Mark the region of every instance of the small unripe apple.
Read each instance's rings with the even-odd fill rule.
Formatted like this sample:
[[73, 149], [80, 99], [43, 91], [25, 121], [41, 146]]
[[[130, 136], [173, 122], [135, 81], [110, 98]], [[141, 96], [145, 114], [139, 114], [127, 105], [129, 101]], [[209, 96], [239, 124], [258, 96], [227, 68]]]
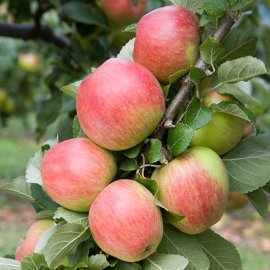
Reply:
[[197, 234], [206, 230], [215, 223], [219, 221], [224, 212], [228, 197], [229, 191], [229, 185], [228, 176], [224, 165], [220, 157], [211, 149], [204, 147], [195, 147], [188, 150], [176, 158], [157, 172], [152, 176], [157, 182], [159, 189], [158, 197], [162, 204], [169, 210], [185, 218], [173, 224], [178, 229], [188, 234]]
[[111, 154], [107, 151], [94, 144], [87, 139], [83, 138], [74, 138], [62, 142], [49, 149], [42, 162], [42, 177], [45, 190], [51, 198], [62, 206], [68, 209], [81, 212], [85, 212], [89, 210], [90, 205], [101, 190], [112, 181], [116, 174], [117, 169], [115, 160]]
[[77, 111], [79, 120], [83, 130], [90, 139], [92, 141], [98, 145], [106, 149], [119, 151], [130, 148], [140, 143], [152, 133], [163, 117], [165, 106], [164, 96], [160, 85], [154, 76], [145, 68], [138, 64], [128, 60], [112, 58], [108, 60], [82, 81], [79, 87], [77, 95]]
[[146, 9], [147, 1], [148, 0], [137, 0], [135, 4], [135, 0], [101, 0], [101, 7], [111, 23], [115, 25], [122, 25], [126, 24], [126, 25], [137, 21], [144, 13]]
[[[220, 155], [222, 155], [233, 149], [241, 139], [247, 122], [243, 119], [236, 116], [224, 113], [217, 111], [213, 111], [212, 120], [205, 126], [195, 131], [191, 144], [191, 146], [202, 146], [209, 147]], [[203, 87], [201, 92], [203, 106], [209, 107], [213, 104], [217, 104], [223, 101], [237, 101], [233, 96], [226, 94], [219, 94], [216, 90], [211, 87], [211, 81], [208, 79], [203, 82]]]
[[40, 220], [32, 224], [27, 232], [24, 240], [19, 243], [16, 252], [15, 256], [16, 260], [23, 261], [24, 257], [28, 256], [33, 253], [37, 244], [39, 239], [45, 231], [54, 225], [54, 221], [52, 220]]
[[179, 70], [185, 69], [196, 62], [199, 54], [199, 44], [200, 38], [197, 18], [193, 12], [186, 8], [182, 7], [171, 6], [159, 8], [143, 16], [139, 22], [136, 31], [136, 36], [133, 55], [134, 61], [139, 63], [148, 69], [161, 81], [166, 82], [169, 80], [169, 76]]
[[7, 97], [6, 91], [5, 91], [1, 89], [0, 90], [0, 110], [1, 110], [4, 103], [6, 101]]
[[90, 208], [89, 217], [89, 223], [92, 234], [96, 242], [102, 250], [111, 255], [124, 261], [133, 262], [142, 260], [152, 254], [156, 249], [162, 239], [163, 231], [163, 226], [162, 217], [159, 208], [156, 206], [154, 196], [143, 186], [134, 180], [122, 179], [114, 182], [107, 186], [97, 197]]
[[4, 102], [1, 106], [1, 110], [5, 113], [7, 114], [11, 114], [15, 112], [16, 110], [16, 104], [14, 100], [8, 97], [7, 97]]
[[38, 71], [40, 67], [40, 60], [39, 56], [36, 55], [32, 53], [24, 53], [19, 55], [18, 63], [21, 68], [25, 71], [30, 73], [34, 73]]
[[227, 207], [228, 210], [235, 210], [240, 209], [247, 205], [248, 201], [248, 197], [244, 194], [239, 192], [231, 192], [230, 191], [229, 196]]

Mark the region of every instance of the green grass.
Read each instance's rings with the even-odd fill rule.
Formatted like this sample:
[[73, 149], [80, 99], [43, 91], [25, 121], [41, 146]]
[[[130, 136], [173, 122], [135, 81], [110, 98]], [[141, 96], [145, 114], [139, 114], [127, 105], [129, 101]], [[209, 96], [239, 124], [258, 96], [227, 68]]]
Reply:
[[10, 255], [14, 255], [16, 250], [17, 245], [21, 238], [22, 239], [23, 239], [25, 232], [26, 234], [27, 228], [25, 227], [18, 227], [20, 226], [14, 224], [9, 227], [8, 231], [6, 230], [0, 230], [0, 258], [1, 256]]
[[254, 249], [242, 248], [238, 248], [241, 258], [243, 267], [243, 270], [270, 270], [270, 259], [269, 254], [265, 253], [263, 253]]
[[29, 142], [25, 142], [20, 139], [9, 137], [2, 137], [0, 141], [0, 179], [8, 180], [24, 174], [25, 168], [27, 164], [29, 158], [36, 150], [37, 152], [38, 147], [33, 141]]

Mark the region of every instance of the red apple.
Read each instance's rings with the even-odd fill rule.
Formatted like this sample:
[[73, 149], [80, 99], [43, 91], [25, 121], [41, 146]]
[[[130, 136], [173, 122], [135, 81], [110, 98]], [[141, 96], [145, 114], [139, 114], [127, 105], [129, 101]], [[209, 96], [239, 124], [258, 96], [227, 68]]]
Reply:
[[[195, 131], [191, 144], [193, 146], [203, 146], [208, 147], [215, 151], [220, 155], [222, 155], [226, 153], [235, 147], [242, 137], [246, 124], [245, 120], [236, 116], [224, 113], [217, 111], [213, 112], [212, 120], [205, 126]], [[208, 79], [203, 82], [201, 93], [203, 105], [210, 107], [213, 103], [217, 104], [223, 101], [237, 101], [233, 96], [226, 94], [219, 94], [216, 90], [211, 87], [211, 80]]]
[[162, 204], [169, 210], [177, 214], [185, 216], [184, 219], [172, 224], [178, 229], [188, 234], [194, 234], [201, 233], [220, 220], [225, 208], [227, 202], [229, 190], [229, 185], [228, 176], [224, 164], [218, 155], [210, 149], [205, 147], [195, 147], [188, 150], [176, 158], [153, 175], [154, 178], [157, 182], [159, 189], [158, 197]]
[[38, 71], [40, 67], [40, 60], [39, 56], [36, 55], [32, 53], [24, 53], [19, 55], [18, 63], [21, 68], [25, 71], [32, 73], [34, 73]]
[[25, 257], [33, 253], [37, 244], [39, 239], [45, 231], [54, 225], [54, 221], [52, 220], [41, 220], [34, 223], [33, 223], [27, 232], [24, 240], [19, 243], [16, 252], [15, 256], [16, 260], [22, 261]]
[[117, 151], [130, 148], [140, 143], [150, 135], [159, 123], [163, 116], [165, 108], [164, 96], [160, 85], [153, 75], [145, 68], [138, 64], [128, 60], [112, 58], [108, 60], [83, 80], [79, 87], [77, 95], [77, 111], [79, 120], [82, 128], [91, 141], [104, 148]]
[[199, 42], [200, 38], [197, 18], [193, 12], [183, 7], [170, 6], [159, 8], [143, 16], [139, 22], [136, 31], [136, 36], [133, 55], [134, 61], [139, 63], [148, 69], [161, 81], [167, 82], [169, 80], [169, 76], [179, 70], [185, 69], [196, 62], [199, 54]]
[[101, 0], [101, 7], [107, 16], [111, 23], [120, 25], [127, 24], [137, 21], [144, 13], [146, 9], [146, 4], [147, 0], [137, 0], [135, 4], [133, 0]]
[[92, 234], [95, 240], [102, 250], [111, 255], [124, 261], [131, 262], [143, 260], [154, 252], [162, 239], [163, 229], [162, 217], [160, 211], [156, 205], [154, 197], [144, 186], [133, 180], [122, 179], [109, 184], [97, 197], [90, 208], [89, 217], [89, 223]]
[[91, 204], [100, 191], [114, 179], [117, 169], [115, 160], [111, 154], [105, 150], [94, 144], [87, 139], [83, 138], [75, 138], [64, 141], [58, 144], [53, 147], [46, 153], [42, 162], [42, 177], [45, 190], [51, 198], [62, 206], [68, 209], [81, 212], [88, 211]]

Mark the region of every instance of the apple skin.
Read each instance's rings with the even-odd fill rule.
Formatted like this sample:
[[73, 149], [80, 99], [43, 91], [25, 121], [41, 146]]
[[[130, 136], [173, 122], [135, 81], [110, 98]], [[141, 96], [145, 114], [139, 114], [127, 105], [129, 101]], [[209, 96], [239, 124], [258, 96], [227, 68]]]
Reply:
[[162, 239], [163, 231], [163, 225], [161, 213], [155, 202], [154, 196], [143, 186], [134, 180], [122, 179], [114, 182], [107, 186], [97, 197], [90, 208], [89, 217], [89, 221], [90, 229], [95, 240], [102, 250], [115, 257], [124, 261], [133, 262], [142, 260], [152, 254], [156, 249]]
[[2, 104], [1, 108], [3, 112], [7, 114], [11, 114], [15, 112], [16, 110], [16, 104], [14, 100], [8, 97], [7, 97], [3, 104]]
[[39, 56], [36, 55], [32, 53], [24, 53], [19, 55], [18, 63], [21, 68], [25, 71], [30, 73], [34, 73], [38, 71], [40, 68], [40, 60]]
[[199, 55], [199, 43], [200, 39], [198, 22], [197, 18], [193, 12], [183, 7], [169, 6], [171, 7], [161, 7], [147, 14], [141, 18], [136, 29], [136, 36], [133, 55], [134, 61], [139, 63], [149, 69], [161, 82], [168, 82], [169, 76], [178, 71], [186, 68], [195, 63]]
[[32, 224], [27, 232], [24, 240], [19, 243], [16, 251], [15, 256], [16, 260], [21, 261], [27, 256], [33, 253], [37, 244], [39, 239], [45, 231], [54, 225], [54, 221], [52, 220], [40, 220]]
[[218, 155], [211, 149], [204, 147], [194, 147], [183, 153], [161, 169], [154, 173], [152, 177], [157, 182], [159, 189], [158, 197], [162, 204], [169, 210], [177, 214], [185, 216], [186, 217], [182, 220], [172, 224], [181, 231], [188, 234], [196, 234], [201, 233], [220, 220], [225, 208], [228, 199], [229, 189], [229, 185], [228, 176], [224, 164]]
[[102, 9], [108, 18], [111, 24], [116, 25], [126, 25], [137, 21], [144, 13], [146, 9], [147, 1], [148, 0], [137, 0], [137, 4], [133, 4], [133, 0], [101, 0], [100, 5]]
[[248, 198], [245, 194], [238, 192], [230, 192], [227, 206], [227, 210], [235, 210], [240, 209], [247, 205], [248, 203]]
[[77, 112], [80, 123], [83, 130], [90, 139], [92, 141], [103, 148], [116, 151], [128, 149], [140, 143], [151, 134], [162, 119], [165, 109], [165, 102], [163, 92], [159, 83], [149, 70], [138, 64], [128, 60], [112, 58], [108, 60], [82, 81], [79, 87], [77, 95]]
[[[220, 155], [222, 155], [228, 152], [234, 148], [238, 143], [242, 137], [246, 124], [245, 120], [236, 116], [216, 111], [213, 111], [212, 120], [205, 126], [195, 131], [191, 144], [191, 146], [204, 146], [210, 148]], [[202, 98], [202, 102], [206, 107], [210, 107], [213, 103], [217, 104], [223, 101], [237, 101], [233, 96], [226, 94], [219, 94], [216, 90], [211, 87], [211, 80], [208, 79], [203, 82], [201, 94]]]
[[88, 211], [91, 204], [100, 191], [114, 179], [117, 171], [117, 165], [112, 155], [107, 151], [97, 146], [85, 138], [74, 138], [62, 142], [49, 149], [43, 158], [41, 170], [44, 187], [46, 191], [51, 198], [62, 206], [73, 211], [84, 212]]

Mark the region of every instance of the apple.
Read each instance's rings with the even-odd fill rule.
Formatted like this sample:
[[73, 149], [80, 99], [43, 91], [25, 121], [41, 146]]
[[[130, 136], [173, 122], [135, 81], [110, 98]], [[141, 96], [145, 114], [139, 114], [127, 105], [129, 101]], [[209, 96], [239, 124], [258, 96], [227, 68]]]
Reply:
[[16, 110], [16, 104], [14, 100], [8, 97], [7, 97], [4, 102], [1, 106], [1, 110], [5, 113], [7, 114], [11, 114], [15, 112]]
[[38, 71], [40, 68], [40, 60], [39, 56], [32, 53], [24, 53], [19, 55], [18, 63], [21, 68], [25, 71], [30, 73], [34, 73]]
[[[191, 146], [203, 146], [208, 147], [215, 151], [220, 155], [225, 154], [236, 146], [242, 137], [246, 124], [245, 120], [236, 116], [224, 113], [218, 111], [214, 111], [212, 116], [212, 120], [205, 126], [195, 131], [191, 144]], [[203, 81], [201, 93], [203, 105], [210, 107], [213, 103], [217, 104], [223, 101], [237, 101], [233, 96], [226, 94], [219, 94], [216, 90], [212, 88], [211, 83], [211, 79], [207, 79]]]
[[242, 193], [238, 192], [231, 192], [230, 191], [229, 196], [227, 207], [228, 210], [235, 210], [240, 209], [247, 205], [248, 201], [248, 199], [246, 195]]
[[250, 136], [251, 134], [255, 132], [255, 128], [253, 124], [249, 122], [247, 123], [246, 124], [246, 125], [244, 129], [244, 131], [242, 135], [243, 138]]
[[19, 243], [16, 251], [15, 256], [16, 260], [21, 261], [27, 256], [33, 253], [37, 244], [39, 239], [45, 231], [54, 225], [54, 221], [52, 220], [40, 220], [32, 224], [27, 232], [24, 240]]
[[146, 9], [147, 1], [148, 0], [137, 0], [135, 4], [135, 0], [101, 0], [100, 4], [102, 9], [108, 18], [112, 25], [126, 25], [137, 21], [144, 13]]
[[148, 69], [162, 82], [168, 82], [170, 75], [180, 70], [186, 69], [191, 65], [195, 63], [199, 55], [199, 43], [200, 39], [198, 21], [194, 13], [188, 9], [183, 7], [168, 6], [159, 8], [147, 14], [140, 19], [136, 29], [136, 36], [133, 55], [134, 61], [144, 66]]
[[160, 85], [154, 76], [147, 69], [140, 65], [131, 61], [123, 59], [112, 58], [108, 60], [99, 67], [91, 74], [88, 75], [81, 83], [78, 89], [76, 106], [79, 121], [83, 130], [90, 139], [92, 141], [103, 148], [116, 151], [128, 149], [138, 144], [148, 137], [154, 130], [161, 120], [163, 116], [165, 108], [165, 102], [163, 93]]
[[229, 185], [228, 176], [224, 165], [220, 157], [211, 149], [204, 147], [194, 147], [189, 149], [162, 168], [152, 176], [156, 181], [159, 188], [158, 197], [162, 204], [169, 210], [185, 218], [172, 224], [181, 231], [188, 234], [197, 234], [206, 230], [215, 223], [219, 221], [224, 212], [228, 197], [229, 191]]
[[90, 229], [95, 240], [101, 249], [110, 255], [127, 262], [133, 262], [142, 260], [152, 254], [156, 249], [162, 239], [163, 231], [163, 225], [161, 213], [155, 202], [154, 196], [143, 186], [134, 180], [122, 179], [114, 182], [107, 186], [97, 197], [90, 208], [89, 217], [89, 221]]
[[87, 139], [83, 138], [74, 138], [62, 142], [49, 149], [43, 159], [41, 169], [44, 187], [48, 195], [55, 201], [62, 206], [68, 209], [80, 212], [84, 212], [88, 211], [91, 204], [100, 191], [114, 179], [117, 169], [116, 163], [112, 155], [107, 151], [94, 144]]

